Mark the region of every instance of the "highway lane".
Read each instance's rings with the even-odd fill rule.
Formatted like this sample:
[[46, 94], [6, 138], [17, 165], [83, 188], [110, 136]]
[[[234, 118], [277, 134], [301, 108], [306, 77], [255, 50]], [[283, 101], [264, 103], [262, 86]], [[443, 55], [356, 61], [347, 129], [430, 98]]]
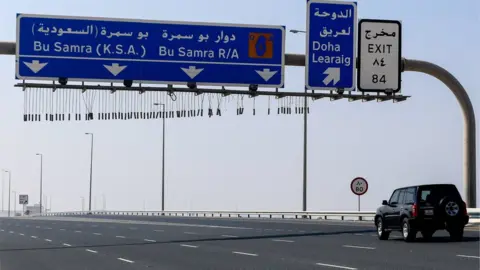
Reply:
[[[480, 269], [479, 232], [467, 232], [465, 242], [458, 243], [450, 242], [441, 234], [431, 242], [405, 243], [399, 240], [378, 241], [371, 225], [334, 222], [279, 222], [252, 220], [230, 220], [202, 219], [196, 224], [191, 219], [169, 218], [168, 222], [161, 218], [150, 224], [144, 224], [140, 221], [129, 221], [96, 219], [74, 218], [43, 218], [41, 219], [0, 219], [0, 226], [4, 231], [0, 232], [0, 236], [12, 230], [27, 234], [37, 234], [40, 238], [53, 240], [47, 245], [56, 245], [60, 248], [65, 242], [83, 254], [94, 255], [97, 260], [105, 260], [104, 264], [121, 262], [127, 265], [152, 269], [240, 269], [320, 269], [456, 269]], [[134, 263], [119, 261], [117, 258], [123, 258]], [[4, 251], [0, 250], [0, 259]], [[97, 253], [85, 251], [89, 249]], [[399, 234], [392, 236], [400, 238]], [[19, 236], [14, 234], [9, 237]]]

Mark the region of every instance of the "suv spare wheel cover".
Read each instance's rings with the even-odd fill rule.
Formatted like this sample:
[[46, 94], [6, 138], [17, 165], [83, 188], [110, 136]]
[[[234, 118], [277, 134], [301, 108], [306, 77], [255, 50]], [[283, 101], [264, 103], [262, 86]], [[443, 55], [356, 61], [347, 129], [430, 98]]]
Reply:
[[452, 216], [452, 217], [457, 215], [458, 214], [460, 209], [459, 210], [459, 206], [456, 202], [452, 201], [450, 201], [446, 204], [445, 209], [445, 213], [446, 211], [447, 215]]

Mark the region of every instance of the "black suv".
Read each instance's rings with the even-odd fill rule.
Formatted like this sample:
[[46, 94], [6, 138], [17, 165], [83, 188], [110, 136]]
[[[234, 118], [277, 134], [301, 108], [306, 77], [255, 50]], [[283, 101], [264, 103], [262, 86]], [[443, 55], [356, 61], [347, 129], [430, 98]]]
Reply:
[[415, 240], [417, 232], [420, 231], [424, 239], [430, 239], [436, 230], [441, 230], [446, 229], [453, 240], [458, 241], [462, 239], [465, 225], [468, 224], [469, 218], [466, 205], [454, 184], [432, 184], [430, 185], [424, 185], [407, 187], [396, 189], [391, 196], [389, 201], [384, 200], [381, 207], [377, 209], [374, 221], [377, 229], [377, 233], [380, 240], [388, 240], [391, 231], [401, 231], [404, 240], [410, 242]]

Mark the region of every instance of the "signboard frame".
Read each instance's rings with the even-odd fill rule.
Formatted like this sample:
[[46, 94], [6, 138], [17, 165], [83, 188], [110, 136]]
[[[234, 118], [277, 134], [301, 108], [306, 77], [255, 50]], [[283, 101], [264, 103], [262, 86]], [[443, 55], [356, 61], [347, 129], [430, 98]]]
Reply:
[[[51, 76], [39, 76], [44, 60], [57, 58], [53, 61], [65, 60], [73, 64], [75, 61], [99, 61], [99, 64], [108, 64], [112, 68], [116, 69], [115, 72], [111, 71], [105, 66], [112, 74], [106, 73], [109, 78], [90, 78], [81, 76], [79, 71], [79, 76], [63, 77], [70, 81], [85, 82], [83, 81], [94, 82], [123, 83], [127, 80], [137, 83], [154, 84], [171, 84], [175, 85], [193, 83], [198, 85], [248, 87], [252, 85], [258, 85], [258, 87], [271, 88], [284, 88], [285, 71], [286, 27], [279, 25], [264, 25], [242, 24], [195, 22], [164, 21], [156, 20], [126, 19], [114, 18], [69, 16], [29, 14], [19, 13], [17, 16], [17, 24], [16, 36], [17, 40], [16, 53], [16, 62], [15, 73], [16, 79], [25, 80], [47, 80], [54, 81], [59, 79], [59, 77]], [[157, 80], [150, 80], [138, 78], [126, 78], [116, 77], [123, 74], [121, 67], [126, 63], [134, 63], [133, 59], [140, 61], [138, 58], [130, 59], [120, 56], [118, 58], [108, 57], [102, 58], [97, 56], [98, 59], [92, 60], [96, 57], [84, 57], [84, 54], [76, 58], [71, 56], [41, 55], [43, 54], [25, 56], [22, 50], [21, 31], [33, 31], [28, 39], [33, 40], [34, 34], [34, 26], [30, 29], [24, 29], [20, 30], [21, 19], [26, 18], [57, 20], [88, 21], [96, 21], [115, 24], [115, 23], [129, 25], [128, 23], [137, 24], [154, 25], [160, 27], [197, 27], [196, 31], [203, 28], [207, 29], [220, 28], [224, 27], [247, 32], [251, 29], [266, 30], [280, 32], [282, 36], [274, 40], [282, 43], [274, 50], [272, 58], [268, 58], [270, 62], [261, 59], [268, 59], [264, 57], [243, 56], [241, 59], [249, 59], [250, 63], [231, 63], [225, 64], [226, 60], [222, 63], [210, 61], [204, 61], [203, 63], [188, 61], [176, 61], [182, 65], [182, 70], [175, 71], [176, 76], [180, 76], [176, 72], [183, 73], [182, 80], [172, 80], [164, 79], [168, 75], [158, 75], [163, 77]], [[250, 68], [252, 69], [245, 78], [238, 76], [235, 82], [228, 82], [226, 77], [236, 77], [232, 75], [224, 77], [225, 73], [231, 74], [225, 68], [231, 69]], [[27, 60], [28, 64], [35, 64], [36, 68], [30, 70], [35, 74], [27, 75], [20, 72], [20, 65], [23, 68], [22, 58]], [[151, 65], [160, 63], [163, 60], [155, 59], [143, 59], [142, 65], [146, 65], [147, 61]], [[224, 73], [212, 74], [203, 71], [202, 65]], [[209, 78], [195, 80], [195, 78], [199, 70]], [[165, 68], [163, 73], [172, 74], [171, 68]], [[249, 50], [245, 44], [240, 46], [244, 50]], [[271, 74], [275, 71], [270, 69], [273, 65], [277, 74]], [[187, 72], [192, 72], [194, 78], [189, 78], [190, 74]], [[193, 68], [194, 70], [196, 65], [198, 69], [192, 71], [187, 69]], [[150, 42], [158, 47], [161, 44]], [[216, 82], [212, 82], [210, 78], [215, 78]], [[96, 37], [100, 31], [96, 29]], [[93, 37], [91, 43], [96, 44]], [[93, 48], [93, 51], [98, 50], [98, 48]], [[236, 73], [244, 75], [240, 71]], [[251, 35], [247, 37], [251, 40]], [[213, 45], [216, 49], [220, 48]], [[163, 67], [168, 66], [164, 63]], [[130, 69], [134, 70], [134, 66]], [[143, 53], [146, 54], [144, 49]]]
[[[341, 89], [345, 91], [355, 91], [356, 85], [356, 67], [357, 45], [357, 33], [358, 29], [357, 16], [357, 2], [350, 1], [350, 2], [343, 1], [321, 0], [307, 0], [307, 8], [306, 39], [306, 50], [305, 73], [305, 88], [309, 90], [326, 90]], [[315, 4], [321, 4], [333, 6], [340, 8], [348, 6], [353, 8], [353, 18], [350, 26], [353, 33], [351, 40], [351, 56], [350, 65], [348, 69], [349, 73], [351, 73], [351, 84], [345, 87], [345, 85], [341, 85], [342, 79], [341, 67], [340, 69], [335, 65], [330, 65], [326, 64], [322, 65], [322, 68], [317, 67], [315, 71], [314, 65], [310, 65], [310, 60], [313, 56], [310, 49], [311, 45], [310, 35], [312, 30], [311, 24], [312, 22], [310, 14], [312, 6]], [[314, 85], [310, 85], [310, 73], [315, 73], [320, 75], [318, 76], [324, 78], [320, 81], [326, 86]], [[333, 73], [328, 69], [335, 69], [337, 68], [341, 70], [338, 73], [338, 81], [332, 80], [333, 84], [329, 87], [330, 83], [327, 78], [333, 79]], [[346, 50], [342, 51], [337, 54], [345, 54]], [[322, 56], [325, 56], [325, 52], [322, 52]], [[324, 77], [325, 73], [328, 76]], [[327, 84], [323, 81], [329, 82]]]
[[[350, 186], [352, 193], [356, 195], [361, 196], [367, 193], [368, 189], [368, 182], [365, 178], [361, 177], [355, 177], [351, 182]], [[365, 190], [361, 193], [356, 193], [353, 186], [356, 181], [358, 181], [360, 180], [365, 182]]]
[[[358, 59], [357, 82], [357, 89], [362, 92], [377, 92], [381, 93], [383, 92], [394, 93], [398, 93], [401, 91], [402, 73], [402, 25], [401, 21], [397, 20], [370, 19], [361, 19], [358, 23], [358, 32], [359, 36], [358, 41]], [[363, 68], [362, 63], [362, 46], [363, 32], [362, 23], [394, 24], [398, 24], [398, 68], [398, 75], [394, 78], [398, 78], [397, 84], [397, 88], [392, 90], [388, 89], [382, 89], [362, 88], [362, 82], [361, 77]], [[369, 69], [370, 70], [374, 69], [371, 66]]]
[[24, 205], [28, 204], [28, 199], [29, 201], [28, 194], [19, 194], [19, 204]]

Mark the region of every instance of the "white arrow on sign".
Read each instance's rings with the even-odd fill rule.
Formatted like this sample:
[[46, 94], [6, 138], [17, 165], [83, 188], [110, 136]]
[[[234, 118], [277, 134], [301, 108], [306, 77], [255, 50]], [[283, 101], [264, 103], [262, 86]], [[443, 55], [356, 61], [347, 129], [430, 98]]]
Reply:
[[30, 63], [31, 62], [23, 62], [32, 72], [37, 73], [42, 69], [48, 64], [47, 62], [43, 63], [40, 63], [39, 60], [34, 60]]
[[324, 84], [327, 85], [333, 80], [333, 85], [336, 85], [340, 79], [340, 68], [336, 68], [328, 67], [323, 74], [327, 74], [326, 78], [323, 81]]
[[272, 78], [278, 71], [270, 71], [270, 69], [263, 69], [263, 71], [261, 70], [255, 70], [266, 82]]
[[112, 65], [103, 65], [108, 71], [112, 73], [112, 75], [116, 76], [124, 70], [127, 66], [121, 66], [117, 63], [112, 63]]
[[194, 66], [189, 66], [189, 68], [180, 68], [191, 78], [189, 79], [193, 79], [205, 69], [202, 68], [198, 69]]

